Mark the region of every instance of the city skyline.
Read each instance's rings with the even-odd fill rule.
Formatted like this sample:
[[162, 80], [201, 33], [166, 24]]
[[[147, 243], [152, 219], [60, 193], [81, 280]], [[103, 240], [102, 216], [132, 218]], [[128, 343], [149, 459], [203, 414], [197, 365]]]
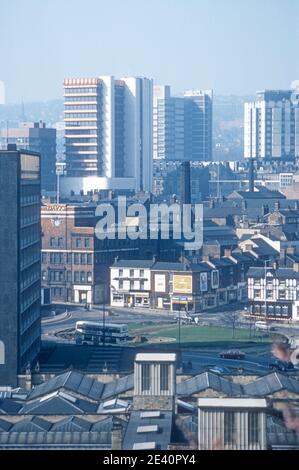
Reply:
[[[150, 2], [131, 0], [125, 4], [118, 2], [113, 7], [104, 2], [86, 1], [83, 11], [77, 1], [60, 4], [56, 1], [40, 4], [32, 0], [25, 2], [14, 0], [2, 6], [3, 23], [0, 33], [0, 51], [2, 59], [0, 78], [5, 83], [7, 103], [26, 102], [60, 98], [63, 79], [69, 76], [96, 76], [101, 74], [133, 76], [147, 76], [154, 79], [156, 83], [171, 85], [175, 94], [182, 90], [191, 88], [214, 89], [216, 94], [252, 94], [264, 88], [288, 88], [291, 81], [297, 77], [299, 72], [298, 50], [299, 46], [298, 30], [299, 6], [294, 0], [282, 2], [275, 0], [240, 2], [233, 0], [224, 2], [214, 1], [212, 6], [206, 1], [158, 1]], [[18, 66], [27, 70], [20, 82], [15, 71], [14, 57], [18, 57]], [[169, 19], [170, 27], [165, 35], [165, 16]], [[14, 24], [14, 35], [9, 34], [10, 25]], [[81, 35], [73, 34], [80, 26]], [[55, 29], [49, 28], [48, 24], [55, 24]], [[71, 37], [72, 48], [68, 46]], [[20, 14], [15, 16], [16, 8]], [[271, 11], [271, 20], [267, 19]], [[133, 25], [129, 30], [127, 24]]]

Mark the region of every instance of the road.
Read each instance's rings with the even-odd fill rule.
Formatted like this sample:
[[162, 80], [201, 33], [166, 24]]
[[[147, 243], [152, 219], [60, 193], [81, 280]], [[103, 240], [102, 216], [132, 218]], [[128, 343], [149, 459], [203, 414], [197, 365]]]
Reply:
[[[245, 360], [231, 360], [219, 358], [219, 349], [214, 345], [209, 348], [199, 348], [186, 350], [182, 347], [181, 360], [184, 372], [198, 373], [207, 368], [221, 367], [234, 372], [242, 369], [249, 373], [263, 374], [269, 372], [269, 364], [273, 359], [270, 350], [270, 346], [261, 345], [257, 344], [246, 349], [245, 344], [243, 349], [247, 352]], [[63, 307], [68, 309], [67, 318], [52, 317], [49, 324], [43, 321], [42, 328], [43, 340], [55, 341], [57, 343], [68, 343], [68, 341], [56, 337], [55, 334], [60, 331], [74, 328], [77, 320], [102, 321], [103, 315], [102, 307], [96, 307], [91, 311], [87, 311], [80, 306], [67, 305]], [[106, 307], [112, 314], [110, 317], [106, 316], [106, 321], [121, 323], [152, 321], [159, 324], [173, 322], [173, 313], [148, 310], [133, 310], [126, 308], [114, 308]], [[209, 325], [222, 326], [232, 326], [227, 312], [208, 312], [200, 315], [201, 321], [207, 322]], [[242, 326], [249, 328], [249, 324], [241, 323], [241, 315], [242, 311], [238, 309], [237, 314], [238, 319], [236, 327]], [[192, 362], [192, 368], [189, 367]]]
[[[207, 368], [219, 367], [233, 371], [243, 370], [248, 373], [259, 374], [270, 372], [269, 364], [273, 359], [270, 353], [265, 351], [266, 354], [262, 356], [255, 354], [248, 354], [244, 360], [227, 359], [223, 359], [219, 357], [217, 352], [212, 352], [192, 351], [182, 351], [182, 357], [183, 369], [192, 373], [198, 373], [202, 370]], [[191, 361], [192, 367], [188, 367], [188, 362]]]

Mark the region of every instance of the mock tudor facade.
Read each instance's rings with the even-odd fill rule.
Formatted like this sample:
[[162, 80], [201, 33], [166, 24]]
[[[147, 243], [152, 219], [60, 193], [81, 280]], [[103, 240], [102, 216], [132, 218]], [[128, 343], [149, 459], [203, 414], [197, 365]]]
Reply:
[[266, 318], [272, 320], [299, 321], [299, 263], [294, 263], [293, 268], [281, 268], [283, 267], [264, 268], [258, 267], [250, 268], [248, 272], [248, 297], [250, 304], [250, 310], [252, 315], [258, 318]]

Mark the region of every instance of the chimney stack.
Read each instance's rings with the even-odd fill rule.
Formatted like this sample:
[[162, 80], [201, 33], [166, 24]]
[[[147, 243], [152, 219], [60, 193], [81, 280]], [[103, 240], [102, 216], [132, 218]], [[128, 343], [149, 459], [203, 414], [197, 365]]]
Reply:
[[191, 193], [190, 172], [190, 161], [185, 161], [187, 162], [183, 162], [180, 166], [181, 174], [181, 203], [184, 204], [191, 204]]
[[254, 161], [252, 157], [251, 156], [249, 163], [249, 192], [254, 192]]

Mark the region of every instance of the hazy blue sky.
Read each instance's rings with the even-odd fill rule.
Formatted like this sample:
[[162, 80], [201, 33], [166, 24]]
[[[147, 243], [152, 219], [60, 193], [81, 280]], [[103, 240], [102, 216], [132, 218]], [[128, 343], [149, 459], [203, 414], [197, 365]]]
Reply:
[[119, 76], [132, 75], [142, 75], [154, 78], [157, 83], [171, 84], [174, 91], [181, 91], [187, 88], [213, 88], [217, 94], [251, 94], [262, 88], [287, 88], [293, 79], [299, 79], [299, 0], [0, 0], [0, 80], [5, 81], [7, 101], [12, 102], [44, 100], [62, 98], [62, 82], [64, 77], [83, 77], [111, 74]]

